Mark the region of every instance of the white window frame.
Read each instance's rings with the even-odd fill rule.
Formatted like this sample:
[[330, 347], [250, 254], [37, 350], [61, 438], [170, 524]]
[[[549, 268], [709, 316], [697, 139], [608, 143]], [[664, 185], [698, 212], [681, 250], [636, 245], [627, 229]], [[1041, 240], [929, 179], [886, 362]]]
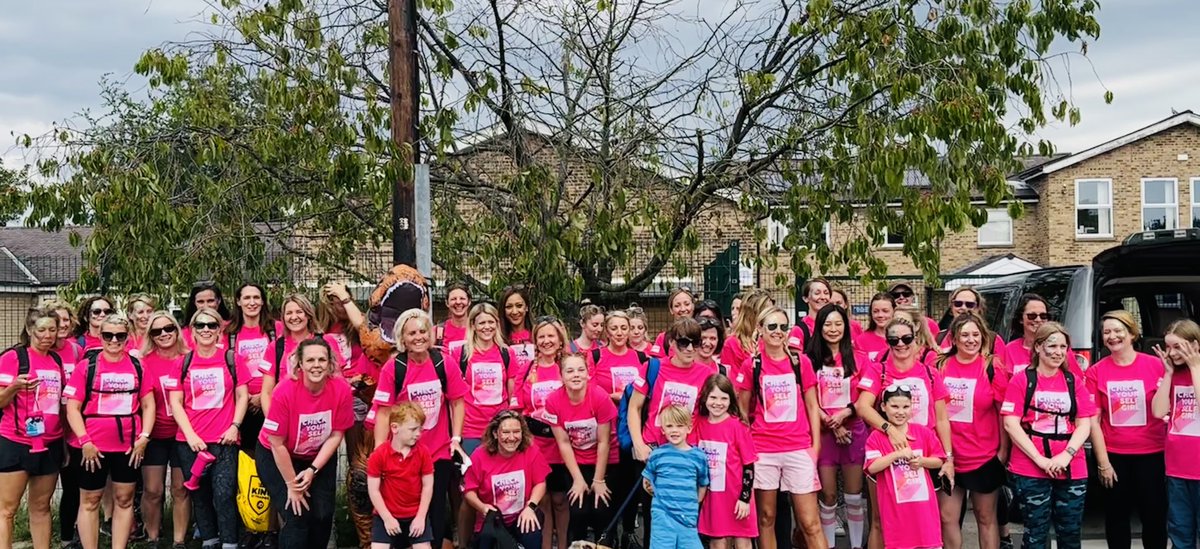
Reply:
[[986, 210], [988, 217], [986, 225], [993, 222], [991, 215], [1003, 215], [1004, 219], [995, 222], [1003, 221], [1007, 222], [1007, 235], [1004, 240], [988, 242], [984, 240], [983, 226], [977, 230], [977, 242], [980, 247], [988, 247], [1013, 246], [1013, 240], [1014, 222], [1007, 209], [1001, 208], [990, 208]]
[[[791, 232], [785, 224], [770, 217], [767, 218], [767, 243], [782, 247], [785, 239]], [[826, 245], [832, 248], [831, 231], [831, 223], [827, 221], [823, 224], [824, 238]]]
[[[1088, 239], [1113, 238], [1113, 187], [1111, 178], [1083, 178], [1074, 180], [1075, 192], [1074, 214], [1072, 222], [1075, 227], [1075, 235], [1076, 239]], [[1109, 212], [1107, 232], [1103, 232], [1104, 227], [1099, 227], [1098, 233], [1079, 233], [1078, 216], [1079, 211], [1083, 209], [1093, 209], [1098, 210], [1107, 208]], [[1108, 188], [1109, 200], [1107, 204], [1085, 205], [1080, 205], [1080, 189], [1081, 183], [1090, 183], [1097, 182], [1106, 184]]]
[[1195, 177], [1190, 179], [1190, 211], [1187, 226], [1200, 229], [1200, 225], [1196, 225], [1194, 222], [1195, 219], [1200, 218], [1200, 177]]
[[883, 243], [881, 247], [883, 249], [899, 249], [903, 248], [904, 244], [903, 240], [903, 236], [899, 237], [902, 239], [899, 243], [893, 243], [889, 242], [890, 232], [887, 228], [883, 228]]
[[[1178, 191], [1178, 180], [1174, 178], [1160, 177], [1156, 178], [1141, 178], [1141, 230], [1151, 230], [1146, 228], [1146, 208], [1160, 208], [1173, 210], [1173, 215], [1168, 215], [1168, 226], [1163, 229], [1172, 230], [1178, 227], [1179, 208]], [[1146, 203], [1146, 192], [1147, 184], [1151, 182], [1169, 182], [1171, 186], [1171, 192], [1168, 193], [1168, 197], [1173, 202], [1165, 203]]]

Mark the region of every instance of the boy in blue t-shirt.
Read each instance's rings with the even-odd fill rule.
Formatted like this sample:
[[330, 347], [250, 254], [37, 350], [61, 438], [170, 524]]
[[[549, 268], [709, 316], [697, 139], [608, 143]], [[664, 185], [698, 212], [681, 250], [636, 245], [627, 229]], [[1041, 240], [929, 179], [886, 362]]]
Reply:
[[643, 474], [643, 487], [652, 495], [650, 548], [702, 549], [697, 527], [700, 504], [705, 495], [710, 481], [706, 455], [703, 451], [688, 444], [687, 438], [692, 429], [692, 415], [681, 406], [671, 405], [662, 409], [658, 416], [661, 429], [670, 444], [658, 447], [649, 456]]

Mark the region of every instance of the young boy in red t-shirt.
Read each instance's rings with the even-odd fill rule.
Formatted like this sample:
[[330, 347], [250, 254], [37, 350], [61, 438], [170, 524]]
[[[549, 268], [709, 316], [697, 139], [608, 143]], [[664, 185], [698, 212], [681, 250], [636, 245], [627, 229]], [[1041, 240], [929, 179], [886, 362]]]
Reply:
[[367, 465], [367, 479], [369, 496], [374, 509], [372, 528], [372, 549], [388, 549], [392, 546], [401, 547], [411, 546], [415, 549], [431, 549], [432, 535], [428, 515], [433, 489], [433, 462], [427, 450], [418, 443], [426, 417], [424, 411], [414, 402], [403, 402], [395, 406], [390, 415], [391, 442], [377, 447], [370, 456]]

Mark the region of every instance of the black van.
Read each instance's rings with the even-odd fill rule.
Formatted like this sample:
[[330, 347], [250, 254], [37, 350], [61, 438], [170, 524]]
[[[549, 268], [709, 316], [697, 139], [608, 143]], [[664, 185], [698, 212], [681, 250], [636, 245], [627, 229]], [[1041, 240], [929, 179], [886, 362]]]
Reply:
[[1200, 320], [1200, 229], [1178, 229], [1141, 232], [1131, 235], [1120, 245], [1097, 254], [1090, 265], [1047, 268], [1006, 276], [976, 287], [988, 305], [986, 322], [1007, 341], [1019, 336], [1020, 326], [1012, 323], [1020, 297], [1026, 293], [1037, 293], [1047, 300], [1052, 318], [1062, 323], [1070, 334], [1074, 349], [1082, 369], [1107, 354], [1099, 336], [1098, 321], [1105, 312], [1123, 308], [1132, 313], [1143, 335], [1136, 345], [1140, 351], [1151, 353], [1154, 344], [1161, 344], [1164, 330], [1173, 321], [1184, 318]]

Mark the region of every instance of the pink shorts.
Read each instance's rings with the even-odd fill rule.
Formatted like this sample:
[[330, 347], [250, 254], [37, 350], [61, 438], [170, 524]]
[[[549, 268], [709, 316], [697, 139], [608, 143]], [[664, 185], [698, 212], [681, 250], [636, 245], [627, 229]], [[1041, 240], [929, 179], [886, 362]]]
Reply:
[[788, 452], [770, 453], [758, 453], [758, 460], [754, 465], [754, 488], [758, 490], [780, 490], [793, 494], [805, 494], [817, 492], [822, 488], [817, 472], [815, 462], [809, 449]]
[[865, 461], [865, 443], [869, 433], [866, 424], [861, 421], [854, 421], [849, 426], [852, 436], [849, 444], [842, 445], [837, 443], [831, 431], [823, 429], [821, 435], [821, 444], [818, 462], [818, 467], [835, 467], [845, 465], [862, 465]]

